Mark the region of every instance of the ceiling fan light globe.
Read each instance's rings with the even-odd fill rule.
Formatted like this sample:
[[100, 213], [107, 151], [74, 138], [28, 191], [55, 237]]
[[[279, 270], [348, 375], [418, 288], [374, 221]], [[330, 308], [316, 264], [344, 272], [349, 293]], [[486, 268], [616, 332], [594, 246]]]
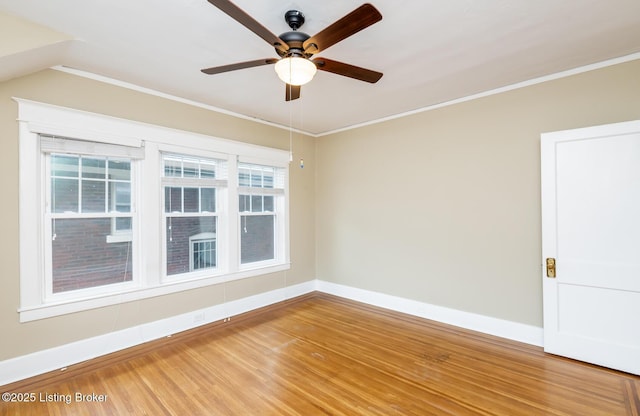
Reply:
[[315, 64], [306, 58], [296, 57], [288, 57], [280, 60], [275, 64], [275, 70], [279, 78], [284, 82], [291, 85], [298, 86], [303, 85], [312, 80], [317, 70]]

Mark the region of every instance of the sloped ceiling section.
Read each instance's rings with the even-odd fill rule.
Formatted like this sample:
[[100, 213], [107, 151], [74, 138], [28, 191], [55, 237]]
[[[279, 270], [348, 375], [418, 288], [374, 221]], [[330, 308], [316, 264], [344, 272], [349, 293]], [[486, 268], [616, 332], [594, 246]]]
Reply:
[[[302, 89], [301, 98], [288, 103], [284, 101], [285, 88], [270, 65], [214, 75], [203, 75], [199, 69], [277, 56], [271, 46], [205, 0], [120, 0], [98, 1], [76, 0], [0, 0], [0, 65], [0, 79], [54, 65], [60, 65], [171, 95], [255, 119], [293, 128], [317, 135], [431, 106], [533, 79], [601, 62], [640, 54], [640, 0], [482, 0], [373, 0], [372, 4], [384, 15], [381, 21], [323, 51], [319, 56], [383, 72], [384, 76], [377, 84], [370, 84], [322, 71]], [[276, 36], [289, 30], [283, 17], [288, 9], [302, 10], [307, 19], [301, 30], [312, 36], [361, 5], [362, 0], [260, 0], [232, 0]]]
[[0, 81], [38, 71], [62, 63], [67, 50], [73, 41], [73, 37], [21, 18], [2, 13], [0, 13]]

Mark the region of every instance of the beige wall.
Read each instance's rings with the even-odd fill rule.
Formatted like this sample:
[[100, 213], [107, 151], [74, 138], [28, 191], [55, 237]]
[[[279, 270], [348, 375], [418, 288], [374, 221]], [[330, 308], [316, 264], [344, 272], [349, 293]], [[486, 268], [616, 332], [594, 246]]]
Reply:
[[542, 327], [540, 188], [540, 133], [545, 132], [640, 119], [640, 60], [475, 100], [317, 139], [316, 156], [317, 169], [316, 198], [317, 278], [332, 282], [526, 324]]
[[[2, 337], [0, 348], [0, 361], [55, 346], [218, 304], [223, 301], [223, 289], [220, 285], [99, 309], [21, 324], [17, 311], [19, 306], [18, 197], [18, 144], [17, 105], [10, 97], [19, 97], [159, 125], [235, 140], [283, 149], [289, 149], [289, 131], [216, 113], [195, 107], [51, 70], [46, 71], [0, 83], [0, 179], [3, 192], [0, 207], [0, 232], [3, 237], [0, 241], [0, 288], [0, 330]], [[300, 169], [297, 164], [292, 164], [290, 174], [291, 216], [291, 270], [233, 282], [226, 283], [226, 299], [232, 300], [307, 281], [315, 278], [315, 237], [314, 233], [315, 185], [314, 170], [315, 148], [313, 137], [294, 135], [294, 159], [305, 158], [305, 169]]]

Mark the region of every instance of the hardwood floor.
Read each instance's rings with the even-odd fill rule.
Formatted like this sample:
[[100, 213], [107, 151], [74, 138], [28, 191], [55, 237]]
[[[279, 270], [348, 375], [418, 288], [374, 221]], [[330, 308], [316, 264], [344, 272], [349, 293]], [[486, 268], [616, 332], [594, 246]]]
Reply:
[[489, 336], [365, 305], [320, 293], [314, 293], [234, 318], [228, 323], [216, 323], [71, 367], [63, 372], [55, 372], [1, 387], [1, 392], [34, 393], [35, 403], [0, 403], [0, 415], [411, 415], [640, 415], [640, 377], [614, 371], [545, 354], [540, 348]]

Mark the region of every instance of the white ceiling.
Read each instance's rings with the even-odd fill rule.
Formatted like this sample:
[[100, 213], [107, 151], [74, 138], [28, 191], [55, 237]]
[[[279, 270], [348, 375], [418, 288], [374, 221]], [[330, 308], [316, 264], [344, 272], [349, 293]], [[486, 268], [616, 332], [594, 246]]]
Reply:
[[[640, 0], [372, 0], [383, 16], [383, 20], [317, 55], [383, 72], [385, 76], [375, 85], [320, 71], [311, 83], [302, 87], [301, 99], [285, 103], [283, 85], [270, 65], [215, 75], [201, 74], [202, 68], [277, 56], [270, 45], [204, 0], [0, 0], [0, 12], [20, 17], [71, 36], [74, 40], [66, 48], [54, 47], [33, 53], [48, 54], [46, 62], [78, 69], [254, 118], [316, 134], [320, 134], [426, 107], [482, 92], [587, 65], [640, 52]], [[300, 30], [313, 35], [362, 4], [361, 0], [261, 0], [233, 0], [236, 4], [277, 35], [289, 30], [282, 16], [289, 9], [302, 10], [307, 22]]]

